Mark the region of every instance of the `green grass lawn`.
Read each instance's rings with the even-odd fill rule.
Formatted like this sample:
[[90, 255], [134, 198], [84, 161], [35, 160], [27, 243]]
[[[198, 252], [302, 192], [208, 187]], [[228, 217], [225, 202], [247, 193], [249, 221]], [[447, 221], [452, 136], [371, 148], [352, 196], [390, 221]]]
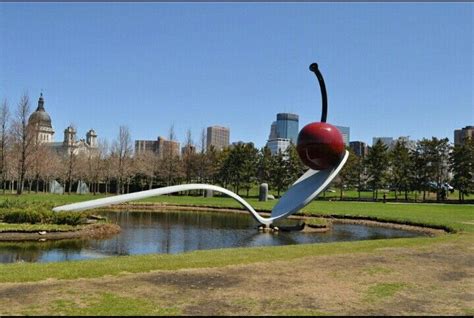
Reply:
[[74, 231], [82, 229], [84, 226], [80, 225], [76, 226], [68, 225], [60, 224], [62, 225], [56, 224], [31, 224], [25, 223], [19, 224], [1, 223], [0, 221], [0, 233], [5, 232], [19, 232], [26, 233], [42, 231], [53, 232], [63, 232]]
[[138, 273], [159, 270], [172, 270], [198, 268], [208, 268], [268, 261], [286, 261], [310, 255], [331, 255], [347, 253], [366, 253], [382, 248], [387, 248], [423, 246], [451, 241], [472, 242], [472, 235], [465, 235], [453, 234], [433, 238], [427, 237], [392, 239], [316, 244], [291, 245], [272, 247], [237, 248], [225, 249], [203, 250], [177, 254], [157, 254], [111, 257], [102, 259], [49, 263], [28, 263], [0, 264], [0, 283], [38, 281], [51, 278], [60, 279], [92, 278], [107, 275], [119, 275], [129, 273]]

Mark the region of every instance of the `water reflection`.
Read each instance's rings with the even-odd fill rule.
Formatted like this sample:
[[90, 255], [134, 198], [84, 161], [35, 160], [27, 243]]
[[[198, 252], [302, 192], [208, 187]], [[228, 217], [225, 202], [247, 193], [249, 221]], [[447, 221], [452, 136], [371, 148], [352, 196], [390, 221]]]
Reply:
[[133, 212], [112, 213], [104, 213], [111, 221], [119, 224], [122, 229], [121, 233], [110, 238], [102, 240], [72, 240], [41, 242], [17, 243], [0, 243], [0, 263], [25, 262], [49, 262], [99, 258], [114, 255], [122, 255], [160, 253], [179, 253], [194, 250], [236, 247], [267, 246], [358, 240], [418, 236], [422, 234], [402, 230], [346, 224], [334, 224], [333, 229], [325, 233], [281, 232], [277, 234], [261, 233], [256, 230], [257, 224], [249, 215], [233, 213], [179, 212], [173, 213]]

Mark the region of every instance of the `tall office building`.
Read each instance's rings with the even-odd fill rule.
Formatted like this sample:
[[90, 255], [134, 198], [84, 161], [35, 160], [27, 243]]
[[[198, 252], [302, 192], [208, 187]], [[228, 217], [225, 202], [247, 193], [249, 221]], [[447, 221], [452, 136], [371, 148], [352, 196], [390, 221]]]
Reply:
[[343, 137], [343, 140], [346, 147], [349, 147], [350, 145], [350, 127], [342, 126], [334, 126], [337, 127], [339, 129]]
[[277, 129], [277, 123], [275, 120], [271, 125], [270, 133], [269, 136], [268, 140], [270, 140], [278, 138]]
[[268, 140], [267, 145], [267, 146], [270, 150], [273, 156], [274, 155], [280, 153], [278, 152], [284, 153], [290, 145], [291, 141], [290, 139], [282, 138], [275, 138], [277, 139]]
[[155, 140], [135, 140], [135, 154], [139, 155], [146, 152], [153, 152], [161, 158], [166, 155], [179, 156], [180, 154], [180, 143], [176, 141], [172, 140], [168, 140], [165, 138], [160, 136]]
[[156, 140], [135, 140], [135, 154], [141, 154], [147, 152], [156, 152], [156, 148], [157, 146]]
[[474, 126], [467, 126], [461, 129], [458, 129], [454, 131], [454, 144], [457, 145], [463, 145], [465, 140], [469, 138], [472, 139], [474, 138]]
[[168, 156], [179, 157], [180, 153], [180, 143], [176, 141], [172, 140], [168, 140], [165, 138], [161, 136], [157, 138], [157, 153], [160, 158], [164, 156]]
[[365, 158], [368, 154], [369, 149], [366, 143], [361, 141], [351, 141], [350, 143], [350, 147], [351, 149], [358, 157]]
[[277, 113], [276, 130], [276, 134], [277, 134], [276, 138], [290, 139], [293, 144], [296, 145], [299, 131], [299, 116], [295, 114], [287, 113]]
[[215, 146], [213, 147], [217, 150], [221, 150], [224, 148], [229, 146], [229, 142], [230, 132], [229, 128], [218, 126], [210, 126], [212, 127], [207, 127], [207, 148], [209, 149], [210, 146]]

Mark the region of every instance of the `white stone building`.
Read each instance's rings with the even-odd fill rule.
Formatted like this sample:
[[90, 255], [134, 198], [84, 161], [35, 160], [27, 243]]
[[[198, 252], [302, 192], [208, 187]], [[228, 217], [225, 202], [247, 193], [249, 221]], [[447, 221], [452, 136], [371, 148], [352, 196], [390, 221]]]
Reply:
[[41, 93], [36, 111], [31, 114], [28, 121], [28, 125], [32, 126], [35, 131], [36, 141], [37, 142], [47, 145], [56, 151], [61, 155], [69, 155], [70, 153], [77, 154], [93, 155], [98, 151], [97, 133], [91, 128], [86, 134], [86, 139], [81, 139], [77, 140], [75, 127], [69, 126], [64, 131], [64, 138], [62, 142], [54, 142], [54, 134], [55, 132], [52, 126], [52, 122], [49, 114], [45, 111], [43, 94]]

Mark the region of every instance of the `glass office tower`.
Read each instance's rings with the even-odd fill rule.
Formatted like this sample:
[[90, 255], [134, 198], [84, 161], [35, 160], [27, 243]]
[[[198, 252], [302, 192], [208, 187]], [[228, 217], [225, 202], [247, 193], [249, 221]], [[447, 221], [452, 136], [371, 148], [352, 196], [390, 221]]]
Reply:
[[277, 132], [277, 137], [280, 138], [290, 139], [293, 144], [296, 145], [299, 131], [299, 119], [298, 115], [289, 113], [278, 113], [277, 116], [276, 128]]

